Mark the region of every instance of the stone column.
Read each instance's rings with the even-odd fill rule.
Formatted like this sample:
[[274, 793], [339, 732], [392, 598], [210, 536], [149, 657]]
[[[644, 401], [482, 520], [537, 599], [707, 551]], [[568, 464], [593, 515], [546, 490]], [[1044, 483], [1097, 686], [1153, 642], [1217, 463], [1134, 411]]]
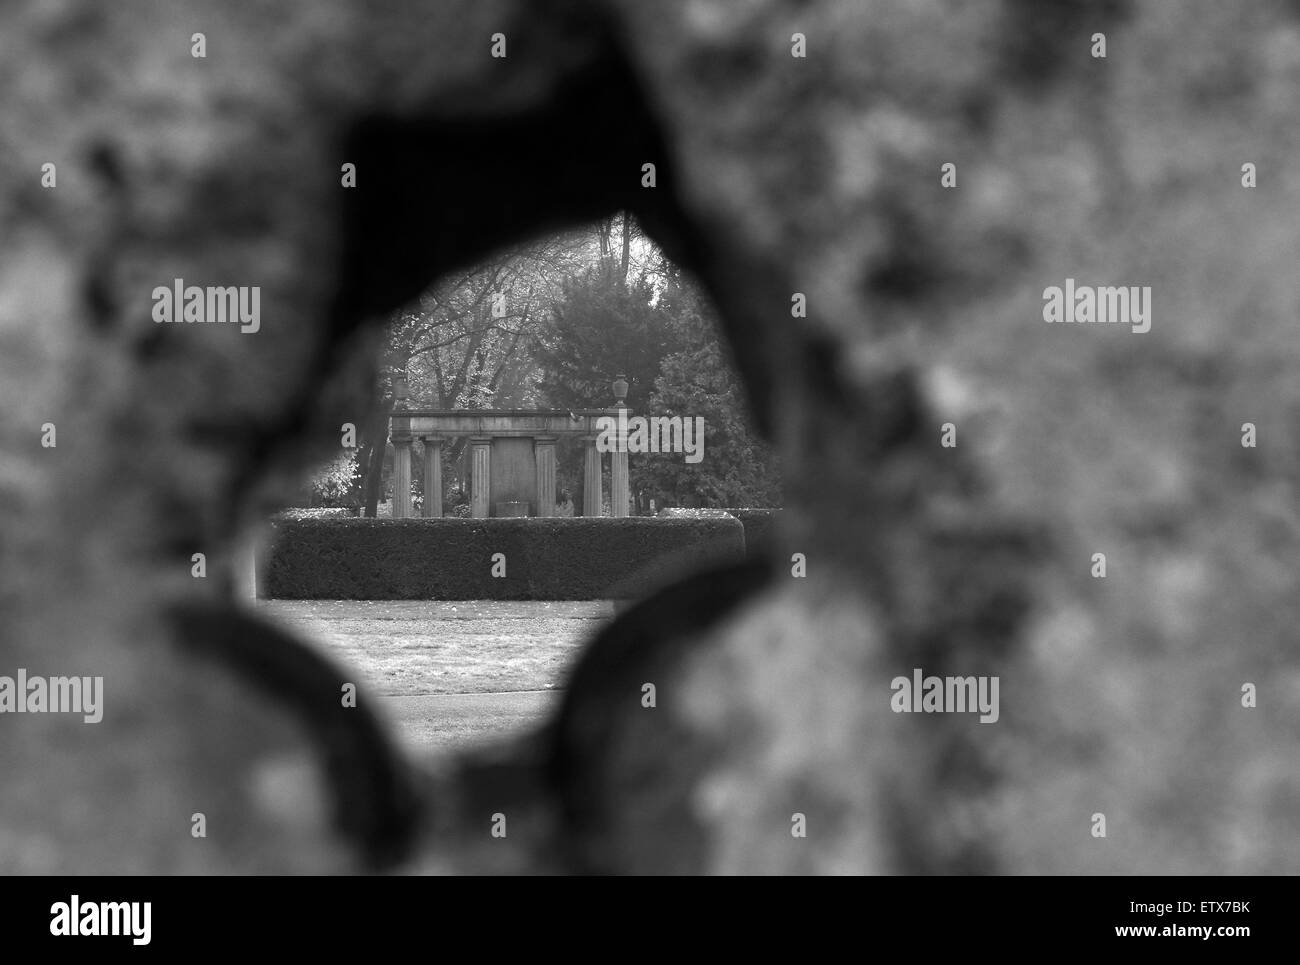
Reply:
[[555, 443], [556, 437], [535, 437], [534, 442], [536, 473], [535, 515], [539, 517], [553, 517], [555, 512], [556, 462]]
[[[615, 429], [616, 446], [611, 455], [611, 515], [615, 517], [628, 517], [629, 487], [627, 441], [621, 433], [621, 429]], [[623, 417], [618, 420], [618, 426], [623, 425]]]
[[395, 448], [393, 518], [404, 519], [412, 516], [411, 485], [411, 446], [412, 436], [393, 435], [393, 441]]
[[602, 514], [602, 489], [601, 456], [596, 447], [596, 436], [584, 437], [584, 489], [583, 516], [598, 517]]
[[471, 471], [471, 518], [486, 518], [490, 516], [490, 485], [491, 437], [471, 437], [472, 460]]
[[258, 546], [256, 540], [249, 539], [243, 549], [243, 554], [247, 562], [247, 575], [246, 592], [251, 600], [256, 601], [258, 597]]
[[441, 465], [441, 457], [442, 437], [426, 434], [423, 438], [424, 446], [424, 498], [422, 515], [427, 518], [441, 518], [443, 514], [442, 496], [443, 492]]

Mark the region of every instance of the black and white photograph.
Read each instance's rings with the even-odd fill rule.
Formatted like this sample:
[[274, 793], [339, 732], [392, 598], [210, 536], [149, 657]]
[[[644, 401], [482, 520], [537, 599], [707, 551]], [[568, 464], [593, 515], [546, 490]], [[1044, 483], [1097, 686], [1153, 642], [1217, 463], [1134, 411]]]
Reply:
[[1007, 888], [1039, 911], [986, 919], [1006, 939], [1050, 912], [1053, 932], [1120, 946], [1154, 936], [1248, 949], [1264, 880], [1300, 873], [1300, 3], [1121, 0], [5, 0], [0, 7], [0, 874], [39, 903], [0, 911], [0, 931], [105, 950], [168, 945], [185, 932], [167, 897], [240, 893], [229, 879], [383, 877], [395, 895], [432, 895], [409, 878], [508, 876], [854, 876], [940, 880], [954, 904]]

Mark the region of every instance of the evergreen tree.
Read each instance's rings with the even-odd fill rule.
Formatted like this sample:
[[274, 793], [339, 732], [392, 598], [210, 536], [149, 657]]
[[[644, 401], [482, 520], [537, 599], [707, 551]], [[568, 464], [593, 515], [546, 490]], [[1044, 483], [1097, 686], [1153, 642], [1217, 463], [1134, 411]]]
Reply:
[[696, 285], [680, 278], [673, 278], [659, 303], [675, 336], [675, 349], [665, 356], [644, 414], [704, 419], [703, 460], [688, 464], [680, 453], [632, 455], [631, 485], [646, 501], [653, 497], [659, 505], [692, 505], [708, 507], [764, 507], [781, 505], [780, 471], [773, 452], [757, 437], [749, 421], [745, 396], [726, 348], [722, 343], [714, 311]]
[[538, 355], [542, 371], [538, 386], [552, 406], [572, 409], [609, 407], [613, 404], [611, 382], [622, 373], [629, 383], [628, 405], [643, 405], [647, 401], [669, 345], [668, 316], [654, 305], [655, 291], [650, 277], [642, 273], [623, 280], [618, 262], [604, 259], [564, 283], [562, 297], [553, 308], [553, 326]]

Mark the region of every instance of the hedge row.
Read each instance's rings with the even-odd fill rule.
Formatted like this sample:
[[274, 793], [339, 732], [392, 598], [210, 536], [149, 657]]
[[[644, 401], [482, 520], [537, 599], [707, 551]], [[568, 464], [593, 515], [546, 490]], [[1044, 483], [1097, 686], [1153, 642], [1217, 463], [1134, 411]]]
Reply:
[[295, 507], [282, 510], [274, 516], [275, 520], [333, 519], [338, 518], [354, 518], [358, 516], [357, 510], [353, 508], [314, 508]]
[[674, 508], [659, 510], [659, 517], [669, 519], [693, 519], [714, 518], [726, 514], [738, 519], [744, 527], [747, 554], [751, 556], [761, 552], [772, 535], [776, 515], [782, 511], [778, 508], [740, 508], [708, 509]]
[[777, 516], [782, 510], [778, 508], [729, 508], [725, 511], [739, 520], [743, 526], [747, 551], [751, 556], [758, 552], [772, 539]]
[[[744, 529], [737, 519], [663, 519], [633, 518], [347, 519], [273, 520], [274, 536], [262, 567], [261, 594], [275, 599], [595, 599], [641, 597], [672, 577], [693, 567], [738, 560], [745, 555]], [[494, 554], [504, 554], [505, 577], [493, 577]]]

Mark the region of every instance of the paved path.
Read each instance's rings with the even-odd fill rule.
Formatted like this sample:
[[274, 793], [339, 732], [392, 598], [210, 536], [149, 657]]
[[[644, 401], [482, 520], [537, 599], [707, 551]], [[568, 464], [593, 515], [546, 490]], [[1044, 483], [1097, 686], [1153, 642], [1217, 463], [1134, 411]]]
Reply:
[[564, 619], [608, 619], [624, 606], [617, 601], [605, 600], [575, 601], [476, 601], [406, 600], [276, 600], [257, 600], [255, 606], [280, 614], [309, 616], [316, 619], [383, 619], [396, 621], [433, 619], [437, 620], [528, 619], [543, 615]]
[[559, 686], [584, 645], [610, 621], [616, 609], [609, 601], [286, 601], [259, 601], [258, 612], [324, 649], [343, 668], [354, 668], [370, 692], [391, 696], [539, 691]]
[[529, 731], [544, 719], [557, 700], [567, 672], [586, 642], [611, 620], [619, 607], [609, 601], [286, 601], [258, 601], [259, 612], [320, 647], [344, 669], [351, 668], [363, 684], [362, 694], [374, 694], [382, 713], [415, 753], [465, 748]]
[[442, 694], [380, 697], [383, 712], [413, 748], [429, 750], [462, 749], [515, 733], [525, 732], [542, 720], [560, 697], [561, 691], [553, 689], [544, 691], [520, 691], [496, 693]]

